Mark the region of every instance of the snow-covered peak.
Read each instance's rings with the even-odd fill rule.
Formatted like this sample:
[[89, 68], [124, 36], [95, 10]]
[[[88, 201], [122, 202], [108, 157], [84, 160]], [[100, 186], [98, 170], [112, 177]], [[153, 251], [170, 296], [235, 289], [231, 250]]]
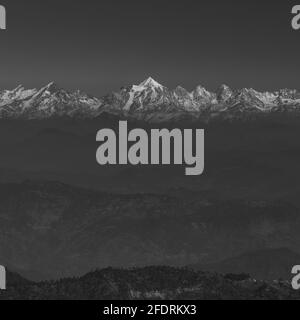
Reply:
[[36, 89], [33, 89], [27, 90], [22, 86], [24, 85], [18, 85], [17, 87], [11, 90], [5, 90], [0, 94], [0, 98], [1, 102], [0, 105], [2, 106], [10, 103], [14, 101], [18, 101], [21, 100], [26, 99], [36, 93]]
[[206, 88], [200, 85], [198, 85], [195, 90], [195, 93], [201, 96], [208, 96], [212, 94], [210, 92], [206, 90]]
[[228, 85], [224, 84], [223, 84], [218, 88], [217, 93], [216, 91], [218, 101], [223, 102], [224, 102], [231, 98], [233, 94], [233, 91]]
[[246, 88], [238, 90], [233, 90], [225, 84], [219, 87], [216, 92], [211, 92], [199, 85], [194, 91], [190, 92], [180, 86], [174, 89], [169, 89], [156, 81], [151, 76], [138, 85], [133, 85], [123, 88], [120, 92], [105, 96], [99, 99], [88, 95], [78, 90], [73, 92], [65, 90], [57, 86], [55, 82], [51, 82], [39, 89], [26, 89], [21, 85], [11, 90], [0, 90], [0, 118], [7, 118], [40, 119], [63, 116], [91, 118], [96, 117], [105, 112], [119, 112], [122, 116], [127, 115], [139, 119], [161, 117], [173, 115], [191, 112], [197, 116], [203, 114], [215, 113], [258, 112], [264, 112], [277, 111], [281, 109], [291, 111], [296, 110], [300, 112], [300, 92], [296, 90], [285, 89], [275, 92], [260, 92], [253, 89]]
[[163, 88], [163, 86], [152, 78], [153, 77], [150, 77], [148, 78], [141, 83], [140, 82], [139, 87], [148, 87]]
[[52, 88], [50, 87], [56, 86], [55, 82], [53, 81], [49, 83], [45, 86], [48, 88]]
[[134, 85], [128, 89], [125, 89], [126, 95], [127, 93], [125, 104], [123, 108], [124, 111], [129, 112], [134, 105], [138, 109], [143, 109], [144, 105], [149, 104], [147, 105], [162, 104], [164, 101], [164, 92], [166, 88], [150, 77], [138, 85]]
[[175, 90], [174, 89], [175, 93], [184, 95], [188, 95], [190, 94], [186, 89], [181, 86], [177, 86]]
[[48, 83], [44, 88], [41, 89], [45, 91], [49, 91], [51, 93], [58, 91], [60, 89], [58, 85], [54, 82], [52, 82]]
[[23, 85], [18, 85], [14, 90], [13, 88], [12, 92], [17, 92], [23, 90], [24, 90], [24, 86]]
[[228, 85], [224, 84], [222, 84], [219, 88], [219, 90], [226, 91], [233, 91], [231, 89]]

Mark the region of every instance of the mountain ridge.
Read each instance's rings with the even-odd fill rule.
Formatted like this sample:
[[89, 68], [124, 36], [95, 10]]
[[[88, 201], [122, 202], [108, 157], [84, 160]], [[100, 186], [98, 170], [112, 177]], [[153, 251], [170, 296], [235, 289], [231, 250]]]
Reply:
[[199, 85], [191, 92], [180, 86], [170, 89], [162, 85], [150, 77], [137, 85], [133, 85], [121, 88], [120, 92], [113, 92], [102, 97], [93, 97], [79, 90], [71, 92], [63, 89], [53, 82], [39, 89], [26, 89], [21, 84], [12, 90], [0, 90], [0, 119], [46, 119], [59, 117], [84, 118], [97, 118], [107, 112], [118, 116], [151, 122], [159, 122], [177, 120], [189, 115], [192, 119], [209, 119], [216, 116], [235, 117], [239, 114], [262, 114], [278, 112], [300, 112], [300, 91], [293, 89], [282, 89], [272, 92], [260, 92], [250, 88], [244, 88], [239, 90], [233, 89], [223, 83], [214, 93]]

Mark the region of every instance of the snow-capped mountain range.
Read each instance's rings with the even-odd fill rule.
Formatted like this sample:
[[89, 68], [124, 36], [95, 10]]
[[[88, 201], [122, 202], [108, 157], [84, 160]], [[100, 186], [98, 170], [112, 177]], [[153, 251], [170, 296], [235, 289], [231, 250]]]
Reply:
[[0, 91], [0, 119], [43, 119], [59, 117], [94, 118], [100, 117], [104, 112], [125, 117], [155, 122], [175, 120], [182, 117], [189, 116], [193, 118], [208, 118], [220, 115], [231, 117], [243, 114], [281, 112], [300, 112], [300, 91], [288, 89], [284, 89], [274, 92], [259, 92], [253, 89], [234, 90], [225, 85], [220, 86], [215, 92], [211, 92], [199, 85], [192, 93], [179, 86], [172, 90], [160, 84], [150, 77], [138, 85], [129, 86], [100, 98], [90, 96], [80, 91], [69, 92], [59, 87], [53, 82], [40, 89], [26, 89], [22, 86], [9, 90]]

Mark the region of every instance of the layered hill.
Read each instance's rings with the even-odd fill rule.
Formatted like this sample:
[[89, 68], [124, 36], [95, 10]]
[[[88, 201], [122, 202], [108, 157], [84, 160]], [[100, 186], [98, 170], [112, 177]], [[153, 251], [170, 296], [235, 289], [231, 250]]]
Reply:
[[83, 274], [96, 268], [115, 267], [131, 267], [155, 265], [166, 265], [181, 266], [211, 263], [229, 258], [246, 252], [269, 248], [289, 248], [296, 251], [300, 246], [300, 219], [297, 208], [284, 202], [224, 201], [210, 199], [200, 194], [196, 198], [180, 197], [170, 195], [140, 194], [127, 195], [104, 193], [53, 182], [27, 182], [19, 184], [0, 184], [0, 263], [30, 279], [54, 279]]

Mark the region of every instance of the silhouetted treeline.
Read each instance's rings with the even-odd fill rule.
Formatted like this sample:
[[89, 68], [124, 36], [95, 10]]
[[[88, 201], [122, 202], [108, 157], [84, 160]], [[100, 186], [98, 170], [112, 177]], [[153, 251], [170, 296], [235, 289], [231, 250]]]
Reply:
[[1, 299], [44, 300], [108, 300], [112, 299], [123, 300], [137, 300], [166, 299], [183, 300], [187, 299], [200, 300], [241, 299], [264, 299], [268, 300], [281, 299], [300, 299], [300, 292], [292, 290], [290, 283], [285, 281], [275, 281], [271, 282], [257, 281], [245, 274], [237, 275], [230, 274], [225, 276], [217, 274], [201, 272], [197, 272], [186, 268], [181, 269], [169, 267], [148, 267], [146, 268], [128, 270], [116, 269], [111, 268], [92, 272], [80, 278], [71, 278], [54, 281], [43, 282], [37, 283], [28, 281], [15, 274], [8, 273], [8, 290], [0, 295]]

